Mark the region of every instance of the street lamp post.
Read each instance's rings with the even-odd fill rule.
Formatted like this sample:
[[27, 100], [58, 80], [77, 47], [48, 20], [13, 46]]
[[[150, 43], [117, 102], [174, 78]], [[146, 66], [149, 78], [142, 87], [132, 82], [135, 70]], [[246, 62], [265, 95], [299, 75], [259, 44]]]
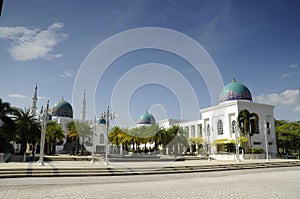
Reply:
[[95, 163], [94, 156], [95, 155], [94, 148], [95, 137], [96, 129], [96, 124], [95, 119], [96, 121], [95, 115], [92, 122], [93, 135], [92, 138], [92, 158], [91, 163]]
[[211, 126], [207, 125], [207, 130], [208, 144], [208, 161], [211, 161], [210, 152], [210, 127]]
[[237, 124], [235, 120], [233, 120], [232, 123], [233, 128], [235, 132], [236, 147], [236, 161], [239, 162], [240, 162], [239, 153], [239, 134], [238, 136], [239, 130]]
[[44, 156], [44, 150], [45, 140], [46, 130], [48, 118], [49, 103], [49, 99], [47, 102], [46, 110], [44, 111], [43, 112], [43, 107], [41, 108], [41, 112], [42, 118], [41, 125], [42, 129], [41, 132], [40, 149], [40, 155], [38, 163], [39, 166], [44, 166], [44, 160], [43, 162]]
[[106, 132], [105, 147], [106, 148], [105, 155], [105, 161], [104, 165], [106, 166], [109, 165], [108, 160], [108, 136], [109, 126], [110, 122], [109, 121], [114, 119], [115, 118], [115, 114], [114, 113], [110, 113], [109, 110], [109, 106], [107, 106], [107, 109], [105, 113], [104, 111], [101, 115], [101, 118], [106, 120]]
[[269, 161], [269, 155], [268, 146], [267, 131], [266, 122], [264, 119], [264, 129], [265, 139], [265, 143], [266, 157], [266, 161]]

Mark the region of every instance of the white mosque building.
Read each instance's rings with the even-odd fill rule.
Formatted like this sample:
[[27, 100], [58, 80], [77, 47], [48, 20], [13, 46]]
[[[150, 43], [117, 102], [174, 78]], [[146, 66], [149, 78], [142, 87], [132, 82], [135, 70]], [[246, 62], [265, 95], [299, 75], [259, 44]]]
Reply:
[[[73, 116], [73, 109], [71, 104], [62, 98], [62, 99], [56, 102], [53, 106], [49, 108], [49, 119], [59, 124], [62, 128], [66, 137], [63, 141], [62, 145], [56, 147], [56, 152], [58, 152], [64, 150], [71, 151], [71, 145], [72, 145], [70, 140], [68, 140], [68, 134], [67, 127], [68, 123], [73, 122], [71, 121], [77, 120], [86, 121], [86, 95], [84, 92], [81, 108], [81, 118], [79, 119], [74, 119]], [[98, 123], [96, 123], [95, 128], [95, 136], [94, 145], [95, 147], [94, 151], [97, 152], [101, 153], [105, 152], [105, 135], [106, 129], [105, 125], [101, 125]], [[34, 94], [32, 100], [32, 112], [38, 115], [40, 114], [38, 110], [37, 109], [37, 87], [36, 85], [34, 92]], [[85, 143], [85, 147], [88, 151], [92, 152], [92, 144], [93, 138], [88, 138]], [[92, 127], [93, 123], [91, 122], [90, 122]]]
[[[202, 137], [206, 139], [209, 144], [219, 139], [226, 140], [236, 140], [237, 136], [235, 135], [236, 131], [233, 125], [234, 123], [238, 123], [238, 118], [240, 111], [247, 110], [250, 114], [253, 113], [258, 116], [258, 121], [254, 121], [254, 118], [248, 118], [250, 121], [250, 128], [255, 128], [255, 131], [250, 140], [250, 146], [253, 148], [260, 148], [266, 150], [275, 157], [277, 153], [276, 136], [275, 132], [274, 115], [274, 106], [272, 105], [262, 104], [253, 102], [251, 93], [246, 86], [238, 82], [234, 79], [224, 87], [220, 93], [220, 101], [218, 105], [200, 109], [201, 116], [200, 120], [182, 122], [178, 120], [171, 119], [167, 119], [157, 122], [162, 127], [168, 128], [173, 125], [179, 125], [188, 133], [189, 137]], [[212, 147], [212, 153], [216, 153], [218, 152], [216, 147]]]
[[[238, 116], [241, 111], [245, 110], [258, 116], [258, 120], [252, 121], [254, 118], [247, 118], [250, 120], [250, 129], [252, 127], [255, 131], [250, 140], [250, 146], [253, 148], [260, 148], [266, 150], [274, 156], [277, 154], [277, 149], [274, 119], [274, 106], [272, 105], [262, 104], [253, 102], [252, 96], [250, 90], [244, 85], [234, 79], [222, 89], [220, 93], [220, 101], [218, 105], [200, 109], [201, 119], [190, 121], [184, 121], [176, 119], [169, 119], [169, 118], [156, 122], [154, 116], [147, 111], [141, 115], [137, 124], [137, 127], [147, 125], [157, 124], [161, 127], [168, 128], [174, 125], [178, 125], [188, 132], [188, 137], [203, 137], [209, 145], [219, 139], [226, 140], [236, 140], [238, 136], [237, 135], [233, 123], [239, 123]], [[71, 104], [63, 99], [53, 105], [51, 110], [52, 120], [60, 124], [67, 137], [67, 132], [66, 125], [73, 120], [73, 110]], [[94, 143], [94, 151], [102, 153], [105, 152], [105, 143], [106, 127], [97, 122], [96, 129], [96, 133]], [[86, 110], [86, 102], [85, 95], [84, 93], [82, 104], [81, 120], [85, 120]], [[32, 111], [36, 111], [37, 95], [37, 88], [36, 86], [33, 101]], [[211, 146], [211, 153], [214, 154], [218, 153], [217, 147]], [[92, 144], [86, 145], [87, 150], [92, 151]], [[67, 143], [65, 139], [64, 144]]]

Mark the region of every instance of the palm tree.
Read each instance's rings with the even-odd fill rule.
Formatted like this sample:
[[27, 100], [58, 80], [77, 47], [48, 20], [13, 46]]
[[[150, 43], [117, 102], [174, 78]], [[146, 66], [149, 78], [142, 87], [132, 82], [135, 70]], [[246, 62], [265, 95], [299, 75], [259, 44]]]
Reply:
[[174, 155], [176, 158], [178, 154], [181, 154], [182, 150], [182, 148], [187, 147], [188, 147], [187, 132], [183, 131], [183, 129], [177, 125], [172, 126], [167, 130], [171, 137], [172, 137], [172, 141], [167, 145], [174, 149]]
[[241, 131], [244, 136], [248, 136], [249, 140], [249, 147], [250, 149], [252, 144], [251, 142], [251, 138], [253, 135], [253, 134], [258, 132], [258, 119], [259, 119], [257, 114], [255, 113], [251, 113], [246, 109], [239, 111], [238, 119], [238, 123]]
[[53, 121], [49, 121], [47, 124], [46, 133], [46, 139], [48, 146], [47, 148], [48, 154], [52, 154], [52, 155], [56, 153], [55, 148], [56, 150], [57, 141], [62, 141], [63, 138], [65, 138], [65, 134], [60, 125]]
[[192, 144], [193, 148], [191, 151], [191, 152], [195, 152], [197, 150], [195, 149], [197, 145], [198, 150], [198, 154], [199, 152], [201, 147], [205, 141], [202, 136], [201, 138], [200, 136], [198, 137], [194, 137], [188, 138], [188, 141]]
[[16, 123], [16, 131], [18, 138], [21, 142], [21, 147], [20, 154], [24, 154], [26, 152], [27, 144], [28, 143], [32, 143], [30, 144], [35, 145], [36, 141], [40, 138], [41, 132], [41, 126], [37, 118], [35, 118], [35, 117], [30, 110], [31, 109], [19, 109], [13, 114], [15, 114], [14, 118]]
[[79, 135], [76, 128], [75, 123], [74, 121], [67, 123], [68, 138], [72, 141], [72, 155], [75, 155], [75, 143], [77, 147], [76, 150], [76, 154], [78, 154], [79, 150]]
[[[92, 129], [88, 122], [89, 121], [74, 121], [67, 124], [68, 133], [68, 137], [73, 141], [73, 144], [76, 139], [77, 143], [77, 150], [76, 154], [78, 154], [79, 150], [79, 146], [80, 144], [79, 140], [81, 137], [82, 141], [81, 150], [81, 155], [85, 154], [84, 153], [84, 146], [85, 138], [90, 136], [93, 134]], [[73, 146], [73, 155], [74, 153], [74, 144]]]
[[120, 135], [122, 132], [121, 128], [118, 126], [116, 126], [112, 128], [108, 135], [108, 138], [110, 142], [116, 145], [116, 149], [115, 153], [118, 154], [119, 152], [118, 147], [120, 143]]
[[129, 130], [130, 129], [125, 128], [127, 129], [120, 129], [122, 130], [118, 133], [117, 138], [118, 136], [118, 142], [123, 145], [123, 147], [124, 151], [128, 151], [128, 145], [130, 144], [131, 136], [128, 134]]
[[16, 111], [15, 108], [11, 107], [10, 104], [11, 103], [5, 102], [4, 103], [0, 97], [0, 152], [9, 152], [8, 143], [11, 140], [15, 138], [15, 124], [11, 117], [10, 116]]
[[84, 121], [78, 120], [74, 122], [76, 123], [75, 124], [79, 137], [81, 137], [82, 142], [81, 147], [81, 155], [84, 155], [84, 148], [85, 138], [88, 137], [92, 136], [93, 134], [92, 128], [88, 121]]
[[172, 138], [170, 134], [163, 128], [161, 128], [157, 125], [151, 125], [153, 126], [149, 127], [151, 138], [150, 142], [154, 143], [154, 152], [156, 153], [158, 150], [159, 145], [160, 145], [164, 148], [169, 143]]

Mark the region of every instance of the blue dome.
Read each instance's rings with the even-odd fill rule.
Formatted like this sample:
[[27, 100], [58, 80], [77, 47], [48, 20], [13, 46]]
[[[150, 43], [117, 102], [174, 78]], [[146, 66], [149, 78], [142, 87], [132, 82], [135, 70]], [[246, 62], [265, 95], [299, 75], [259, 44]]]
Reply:
[[68, 102], [63, 99], [62, 100], [54, 104], [52, 111], [52, 116], [62, 117], [66, 117], [73, 118], [73, 111], [72, 107]]
[[154, 116], [146, 111], [145, 113], [140, 116], [138, 124], [146, 125], [155, 124], [155, 120]]
[[231, 83], [227, 84], [222, 90], [220, 94], [220, 102], [228, 101], [233, 100], [247, 100], [252, 101], [252, 97], [251, 93], [248, 88], [244, 85], [240, 83], [236, 82], [236, 81], [234, 78]]

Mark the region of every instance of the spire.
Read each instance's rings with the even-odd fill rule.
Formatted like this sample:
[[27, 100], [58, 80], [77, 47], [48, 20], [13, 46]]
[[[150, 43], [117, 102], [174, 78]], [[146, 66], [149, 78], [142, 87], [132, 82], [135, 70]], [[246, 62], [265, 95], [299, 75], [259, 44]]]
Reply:
[[32, 100], [32, 112], [35, 116], [36, 115], [37, 107], [37, 99], [38, 101], [37, 96], [37, 85], [36, 83], [34, 94]]
[[86, 94], [84, 91], [83, 101], [82, 102], [82, 106], [81, 119], [84, 120], [86, 119]]
[[236, 80], [234, 76], [233, 77], [232, 82], [236, 82]]

